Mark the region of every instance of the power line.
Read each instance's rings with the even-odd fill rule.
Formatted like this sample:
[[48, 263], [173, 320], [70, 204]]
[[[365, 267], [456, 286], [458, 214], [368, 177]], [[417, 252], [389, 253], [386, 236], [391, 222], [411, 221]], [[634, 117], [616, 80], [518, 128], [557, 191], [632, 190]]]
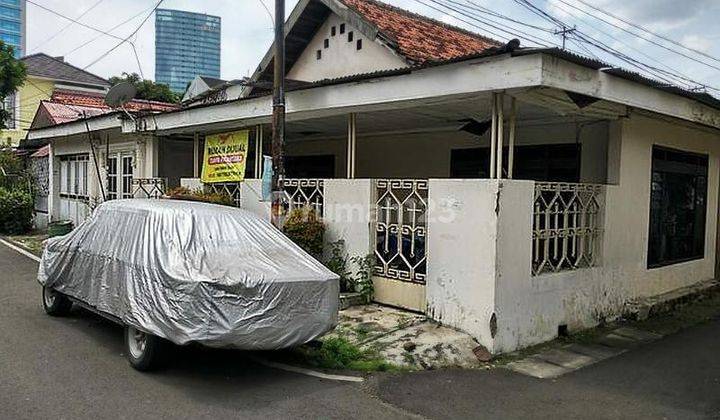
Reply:
[[261, 5], [267, 13], [267, 14], [274, 25], [274, 17], [272, 13], [268, 7], [264, 0], [258, 0]]
[[[138, 32], [147, 21], [155, 12], [158, 7], [162, 4], [164, 0], [159, 0], [155, 5], [151, 11], [143, 20], [133, 32], [123, 39], [117, 44], [101, 55], [83, 68], [86, 69], [92, 66], [104, 58], [124, 43], [129, 42], [128, 40]], [[132, 43], [129, 44], [133, 45]]]
[[623, 45], [637, 54], [649, 60], [654, 62], [658, 65], [665, 68], [665, 69], [678, 76], [677, 78], [685, 83], [698, 84], [698, 83], [686, 77], [678, 70], [671, 67], [636, 48], [609, 33], [604, 31], [598, 27], [576, 15], [574, 12], [557, 5], [559, 9], [571, 16], [578, 19], [603, 35], [614, 41]]
[[[678, 79], [684, 79], [690, 81], [695, 84], [707, 86], [714, 90], [718, 90], [717, 88], [699, 83], [684, 76], [669, 72], [647, 64], [633, 58], [578, 30], [575, 33], [578, 40], [589, 44], [615, 57], [628, 64], [652, 75], [658, 79], [663, 81], [671, 85], [678, 83], [666, 78], [669, 76]], [[559, 26], [569, 26], [565, 23], [534, 5], [528, 0], [512, 0], [548, 21]]]
[[[70, 22], [54, 34], [38, 44], [29, 53], [36, 51], [41, 47], [61, 34], [71, 26], [75, 22]], [[99, 0], [75, 18], [78, 21], [104, 1], [105, 0]]]
[[720, 59], [719, 59], [704, 52], [687, 46], [666, 36], [653, 32], [644, 27], [622, 18], [605, 10], [587, 3], [582, 0], [575, 0], [590, 8], [613, 18], [621, 22], [668, 42], [680, 47], [711, 59], [716, 62], [720, 62]]
[[[510, 35], [511, 36], [501, 35], [486, 28], [482, 28], [475, 24], [459, 17], [455, 16], [456, 19], [469, 25], [482, 30], [502, 40], [507, 40], [516, 37], [532, 42], [545, 47], [548, 47], [545, 41], [519, 30], [511, 31], [500, 26], [495, 22], [489, 21], [478, 16], [449, 5], [445, 4], [438, 0], [427, 0], [438, 6], [449, 10], [487, 26]], [[442, 13], [447, 13], [446, 11], [420, 0], [415, 0], [415, 1], [435, 10]]]
[[35, 6], [51, 13], [55, 15], [78, 25], [94, 31], [108, 36], [117, 39], [122, 39], [118, 37], [107, 32], [92, 26], [86, 24], [81, 22], [76, 19], [71, 18], [56, 11], [34, 2], [33, 0], [25, 0], [29, 3]]
[[[153, 8], [153, 6], [149, 7], [151, 8], [146, 8], [131, 17], [120, 23], [107, 30], [107, 32], [111, 32], [135, 19], [139, 16], [142, 15]], [[62, 55], [66, 56], [78, 50], [95, 41], [103, 36], [102, 34], [84, 42], [78, 46], [69, 51]]]
[[[637, 36], [650, 43], [661, 48], [678, 55], [717, 70], [720, 70], [720, 67], [709, 63], [664, 45], [651, 39], [641, 36], [637, 33], [629, 30], [621, 26], [611, 22], [601, 17], [591, 13], [565, 1], [566, 0], [556, 0], [568, 6], [592, 17], [634, 36]], [[713, 60], [720, 62], [719, 60], [711, 56], [707, 56]]]
[[[672, 86], [673, 82], [666, 78], [653, 72], [651, 67], [637, 61], [628, 56], [617, 51], [613, 51], [611, 47], [609, 47], [577, 30], [573, 33], [578, 37], [578, 40], [585, 42], [615, 57], [632, 66], [649, 73]], [[534, 5], [528, 0], [514, 0], [515, 2], [552, 23], [562, 27], [568, 26], [565, 22], [553, 16]]]

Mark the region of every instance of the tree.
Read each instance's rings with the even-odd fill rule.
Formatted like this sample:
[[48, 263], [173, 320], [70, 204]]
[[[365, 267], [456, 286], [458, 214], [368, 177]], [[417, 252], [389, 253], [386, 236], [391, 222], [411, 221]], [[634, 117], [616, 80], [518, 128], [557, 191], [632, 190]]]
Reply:
[[130, 73], [123, 72], [121, 76], [112, 76], [109, 80], [112, 86], [122, 82], [128, 82], [135, 86], [137, 90], [137, 99], [153, 100], [157, 101], [173, 103], [179, 102], [180, 97], [169, 88], [168, 85], [156, 83], [151, 80], [143, 79], [136, 73]]
[[[25, 65], [14, 57], [14, 50], [12, 46], [6, 44], [0, 40], [0, 104], [4, 104], [7, 97], [15, 92], [24, 82], [26, 75], [26, 70]], [[6, 123], [13, 115], [13, 109], [7, 109], [3, 106], [0, 106], [0, 129], [6, 129]]]

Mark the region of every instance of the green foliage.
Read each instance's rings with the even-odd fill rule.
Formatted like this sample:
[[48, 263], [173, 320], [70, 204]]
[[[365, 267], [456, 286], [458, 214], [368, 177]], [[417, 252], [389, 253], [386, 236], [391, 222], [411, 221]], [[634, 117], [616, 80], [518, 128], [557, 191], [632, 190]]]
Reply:
[[309, 208], [297, 208], [291, 211], [286, 220], [283, 229], [284, 233], [295, 243], [316, 258], [320, 258], [323, 251], [323, 241], [325, 229], [324, 224], [313, 209]]
[[30, 230], [32, 226], [34, 203], [33, 197], [29, 190], [19, 188], [11, 189], [0, 187], [0, 233], [9, 234], [19, 234], [24, 233]]
[[[0, 103], [4, 102], [5, 98], [15, 92], [24, 82], [26, 75], [26, 70], [25, 65], [14, 57], [14, 48], [0, 40]], [[0, 107], [0, 129], [6, 128], [6, 122], [12, 115], [13, 110], [6, 110]]]
[[234, 206], [234, 200], [229, 194], [212, 193], [201, 190], [191, 190], [186, 187], [178, 187], [167, 191], [166, 196], [173, 199], [204, 202], [214, 204], [230, 206]]
[[330, 250], [329, 257], [325, 263], [325, 266], [340, 277], [340, 291], [343, 293], [350, 292], [354, 290], [351, 277], [352, 273], [347, 269], [348, 257], [345, 251], [345, 244], [344, 240], [339, 240], [329, 244]]
[[335, 337], [331, 337], [323, 340], [320, 348], [303, 347], [305, 360], [313, 366], [330, 369], [348, 369], [362, 371], [383, 371], [394, 370], [395, 367], [383, 360], [377, 352], [372, 350], [363, 350], [343, 338]]
[[114, 76], [109, 79], [109, 81], [113, 86], [122, 82], [128, 82], [134, 85], [137, 90], [137, 99], [141, 99], [158, 101], [172, 103], [178, 103], [182, 99], [165, 84], [156, 83], [151, 80], [143, 79], [136, 73], [130, 73], [123, 72], [121, 76]]
[[356, 292], [360, 293], [366, 302], [366, 303], [370, 303], [374, 295], [374, 285], [372, 279], [372, 274], [375, 263], [374, 255], [370, 254], [364, 257], [356, 256], [350, 260], [357, 265], [357, 269], [353, 278], [354, 287]]

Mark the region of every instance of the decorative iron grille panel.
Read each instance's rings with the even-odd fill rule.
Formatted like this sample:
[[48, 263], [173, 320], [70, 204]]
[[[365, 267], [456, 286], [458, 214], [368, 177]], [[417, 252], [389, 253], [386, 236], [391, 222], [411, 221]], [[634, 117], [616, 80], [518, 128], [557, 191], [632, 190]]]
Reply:
[[241, 182], [228, 182], [226, 183], [208, 183], [204, 184], [206, 192], [217, 194], [227, 195], [231, 197], [233, 201], [235, 207], [242, 208], [242, 199]]
[[47, 213], [48, 209], [49, 181], [49, 158], [47, 157], [30, 158], [29, 170], [32, 176], [35, 206], [35, 210], [42, 213]]
[[283, 188], [289, 207], [290, 212], [296, 208], [310, 207], [314, 209], [318, 216], [322, 217], [324, 214], [324, 179], [282, 179]]
[[167, 180], [164, 178], [133, 178], [130, 180], [132, 189], [132, 198], [139, 198], [158, 199], [165, 195], [166, 191]]
[[533, 275], [592, 267], [598, 263], [598, 257], [601, 231], [601, 215], [604, 189], [603, 185], [562, 183], [535, 183], [535, 191], [532, 240], [533, 240], [532, 268]]
[[377, 194], [375, 225], [376, 242], [375, 253], [376, 259], [375, 274], [387, 278], [416, 283], [425, 284], [426, 274], [426, 240], [428, 185], [428, 180], [392, 180], [383, 179], [375, 181]]

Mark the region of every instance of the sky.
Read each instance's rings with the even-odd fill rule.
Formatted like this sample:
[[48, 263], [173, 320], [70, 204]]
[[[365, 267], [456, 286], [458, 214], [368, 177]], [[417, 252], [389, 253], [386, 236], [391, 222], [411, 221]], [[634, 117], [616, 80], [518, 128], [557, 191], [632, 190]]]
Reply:
[[[654, 67], [681, 74], [699, 84], [720, 89], [720, 0], [528, 0], [534, 5], [550, 15], [617, 50]], [[106, 55], [119, 41], [66, 20], [33, 4], [27, 3], [27, 50], [29, 54], [42, 52], [55, 56], [64, 56], [67, 61], [81, 68], [98, 61], [86, 69], [105, 78], [125, 72], [138, 72], [148, 79], [154, 79], [154, 15], [150, 17], [132, 39], [140, 59], [139, 67], [131, 46], [125, 43]], [[222, 18], [221, 78], [232, 79], [250, 75], [272, 43], [272, 20], [263, 2], [273, 11], [274, 0], [165, 0], [160, 7], [218, 15]], [[518, 29], [547, 44], [561, 44], [562, 38], [549, 32], [560, 28], [520, 6], [517, 0], [386, 0], [386, 2], [504, 41], [515, 36], [491, 27], [458, 10], [457, 2], [472, 2], [471, 7], [485, 7], [503, 15], [542, 28], [532, 29], [483, 14], [483, 18], [502, 22], [504, 29], [526, 38]], [[80, 22], [124, 38], [130, 35], [149, 14], [156, 0], [31, 0], [35, 3], [75, 19], [81, 16]], [[630, 23], [638, 25], [710, 56], [705, 57], [653, 37], [653, 41], [707, 62], [708, 66], [673, 53], [626, 31], [634, 30], [630, 25], [603, 17], [617, 25], [610, 26], [597, 19], [603, 15], [583, 5], [581, 1], [610, 12]], [[589, 45], [568, 40], [567, 47], [584, 55], [596, 54], [599, 58], [627, 68], [627, 64]], [[286, 0], [287, 15], [298, 0]], [[520, 39], [523, 46], [537, 45], [532, 40]], [[437, 5], [433, 1], [452, 6], [455, 11]], [[708, 91], [720, 97], [720, 91]]]

